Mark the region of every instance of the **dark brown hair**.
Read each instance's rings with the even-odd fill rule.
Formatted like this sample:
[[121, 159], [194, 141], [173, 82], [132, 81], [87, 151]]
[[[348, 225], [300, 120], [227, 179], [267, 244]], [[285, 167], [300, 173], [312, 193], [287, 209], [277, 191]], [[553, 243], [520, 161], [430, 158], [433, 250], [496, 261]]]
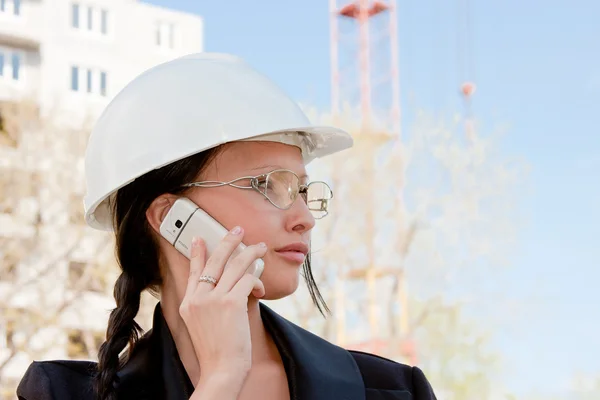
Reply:
[[[114, 385], [118, 372], [128, 357], [120, 357], [120, 353], [129, 345], [129, 355], [143, 330], [134, 320], [140, 308], [141, 293], [145, 290], [158, 290], [162, 282], [159, 264], [159, 249], [146, 217], [146, 211], [156, 198], [165, 193], [178, 194], [183, 192], [182, 185], [194, 181], [207, 165], [219, 152], [221, 148], [215, 148], [189, 157], [145, 174], [117, 191], [113, 207], [117, 259], [122, 272], [115, 283], [114, 292], [116, 307], [110, 314], [106, 335], [106, 340], [99, 349], [98, 373], [96, 379], [97, 400], [117, 400]], [[303, 266], [303, 272], [312, 300], [323, 316], [329, 310], [315, 282], [311, 268], [310, 255]]]

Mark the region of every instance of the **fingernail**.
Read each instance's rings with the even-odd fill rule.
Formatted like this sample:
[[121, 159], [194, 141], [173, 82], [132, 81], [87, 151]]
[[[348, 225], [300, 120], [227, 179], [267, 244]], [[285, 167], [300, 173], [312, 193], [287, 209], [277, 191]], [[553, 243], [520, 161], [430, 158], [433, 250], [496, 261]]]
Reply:
[[241, 233], [242, 232], [242, 228], [238, 226], [237, 226], [231, 230], [231, 233], [235, 235], [237, 235]]
[[192, 242], [192, 246], [194, 247], [198, 247], [200, 243], [200, 238], [198, 237], [193, 237]]
[[268, 246], [263, 242], [261, 242], [257, 245], [262, 248], [266, 248]]

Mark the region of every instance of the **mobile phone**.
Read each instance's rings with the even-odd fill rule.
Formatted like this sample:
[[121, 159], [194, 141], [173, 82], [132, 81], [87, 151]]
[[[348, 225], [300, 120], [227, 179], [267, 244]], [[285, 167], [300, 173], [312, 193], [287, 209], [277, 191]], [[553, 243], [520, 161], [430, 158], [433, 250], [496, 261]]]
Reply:
[[[160, 234], [181, 253], [189, 259], [191, 258], [192, 241], [194, 237], [200, 237], [205, 241], [207, 252], [207, 256], [210, 256], [228, 232], [228, 230], [207, 213], [190, 200], [184, 197], [180, 197], [175, 201], [162, 222], [160, 226]], [[259, 278], [264, 270], [264, 263], [262, 259], [257, 259], [248, 267], [247, 272]], [[247, 246], [241, 243], [230, 256], [233, 257], [240, 253]]]

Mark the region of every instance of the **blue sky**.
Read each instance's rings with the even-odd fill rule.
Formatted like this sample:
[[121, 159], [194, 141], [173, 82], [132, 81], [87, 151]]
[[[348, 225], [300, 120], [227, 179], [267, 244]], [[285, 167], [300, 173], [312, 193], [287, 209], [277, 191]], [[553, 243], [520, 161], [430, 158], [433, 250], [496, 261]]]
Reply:
[[[594, 113], [600, 106], [600, 3], [589, 0], [569, 4], [564, 1], [530, 2], [506, 0], [501, 2], [471, 1], [473, 21], [472, 54], [477, 91], [472, 110], [487, 128], [500, 124], [509, 126], [503, 149], [507, 155], [523, 157], [530, 164], [529, 191], [522, 199], [521, 211], [528, 219], [519, 237], [520, 245], [513, 257], [513, 268], [501, 274], [501, 282], [510, 298], [533, 302], [527, 308], [527, 317], [505, 331], [496, 331], [497, 343], [507, 362], [506, 383], [519, 394], [538, 389], [544, 393], [564, 393], [571, 373], [600, 373], [600, 289], [600, 183], [600, 146], [600, 134]], [[285, 1], [263, 0], [259, 2], [236, 0], [225, 2], [205, 2], [186, 0], [153, 0], [149, 3], [196, 13], [205, 19], [205, 50], [238, 54], [271, 77], [298, 100], [326, 109], [329, 103], [329, 51], [328, 0]], [[433, 0], [428, 2], [400, 1], [399, 26], [403, 111], [407, 125], [417, 107], [442, 114], [463, 110], [457, 92], [460, 81], [456, 51], [458, 20], [455, 5], [464, 3]]]

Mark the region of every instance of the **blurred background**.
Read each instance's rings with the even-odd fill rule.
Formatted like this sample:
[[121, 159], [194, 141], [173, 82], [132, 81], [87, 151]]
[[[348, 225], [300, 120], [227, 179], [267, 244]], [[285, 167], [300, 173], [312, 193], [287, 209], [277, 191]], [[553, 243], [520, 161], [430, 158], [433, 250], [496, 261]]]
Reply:
[[[88, 229], [83, 222], [83, 154], [92, 123], [114, 95], [133, 77], [154, 65], [190, 53], [206, 51], [237, 54], [271, 78], [296, 99], [314, 121], [347, 127], [356, 139], [354, 149], [310, 165], [311, 178], [330, 181], [335, 194], [331, 215], [318, 223], [312, 243], [316, 278], [333, 313], [327, 320], [320, 316], [302, 287], [294, 297], [268, 304], [294, 321], [337, 344], [420, 366], [431, 380], [439, 399], [600, 399], [600, 184], [600, 136], [594, 115], [600, 104], [600, 2], [434, 0], [430, 1], [316, 0], [295, 1], [85, 0], [0, 0], [0, 398], [13, 399], [15, 387], [31, 360], [75, 358], [94, 360], [104, 337], [117, 272], [110, 235]], [[155, 299], [147, 295], [138, 319], [147, 329]]]

